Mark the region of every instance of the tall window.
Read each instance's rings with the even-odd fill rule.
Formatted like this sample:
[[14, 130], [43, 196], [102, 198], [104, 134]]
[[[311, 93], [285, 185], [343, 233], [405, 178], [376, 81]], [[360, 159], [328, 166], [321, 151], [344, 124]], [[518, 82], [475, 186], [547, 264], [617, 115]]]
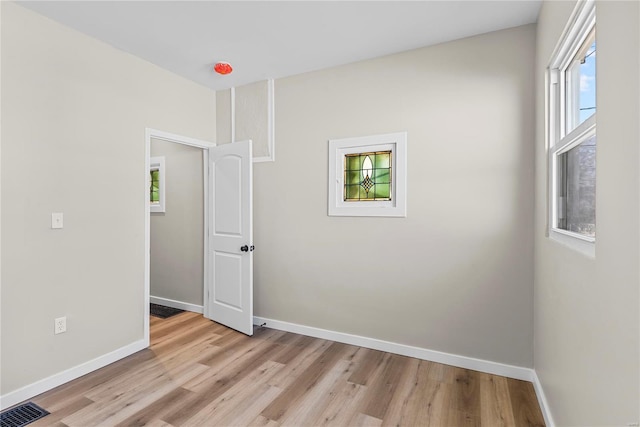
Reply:
[[582, 1], [577, 4], [572, 20], [552, 58], [548, 72], [548, 128], [550, 179], [549, 221], [551, 237], [578, 247], [592, 253], [596, 235], [596, 49], [595, 5], [593, 1]]
[[151, 170], [150, 173], [150, 204], [159, 204], [160, 200], [159, 192], [160, 186], [160, 173], [159, 169]]
[[164, 155], [159, 157], [150, 157], [149, 184], [149, 190], [150, 212], [155, 213], [164, 213], [166, 204], [165, 193], [165, 159]]

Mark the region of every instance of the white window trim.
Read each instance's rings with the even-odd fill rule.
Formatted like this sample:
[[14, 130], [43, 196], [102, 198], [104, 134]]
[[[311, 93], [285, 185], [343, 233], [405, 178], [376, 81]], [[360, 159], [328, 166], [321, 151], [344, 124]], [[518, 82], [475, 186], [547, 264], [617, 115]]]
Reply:
[[563, 74], [594, 27], [596, 18], [594, 0], [587, 0], [578, 2], [551, 58], [550, 64], [547, 70], [547, 112], [546, 123], [547, 127], [548, 177], [548, 236], [552, 239], [590, 257], [595, 257], [595, 238], [583, 235], [555, 227], [557, 223], [557, 156], [575, 147], [596, 133], [596, 113], [574, 129], [567, 133], [566, 97], [564, 96], [566, 83]]
[[[402, 132], [379, 135], [329, 140], [328, 216], [369, 216], [392, 217], [406, 217], [406, 195], [407, 167], [406, 163], [407, 143], [407, 132]], [[346, 154], [360, 153], [370, 151], [392, 151], [392, 190], [391, 201], [349, 202], [344, 202], [344, 159]]]
[[150, 212], [155, 213], [165, 213], [166, 202], [165, 193], [165, 156], [161, 156], [157, 157], [150, 157], [150, 167], [148, 171], [159, 170], [159, 203], [156, 204], [150, 203]]

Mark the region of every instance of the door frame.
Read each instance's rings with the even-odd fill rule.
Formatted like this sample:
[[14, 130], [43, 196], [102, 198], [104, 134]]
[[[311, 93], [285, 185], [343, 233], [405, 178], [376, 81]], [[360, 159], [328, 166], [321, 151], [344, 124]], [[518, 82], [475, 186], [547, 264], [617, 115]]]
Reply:
[[208, 223], [209, 221], [209, 191], [208, 187], [209, 165], [209, 149], [215, 147], [215, 143], [149, 128], [145, 128], [145, 192], [144, 196], [145, 204], [145, 245], [144, 252], [145, 256], [144, 275], [144, 311], [143, 334], [145, 347], [149, 347], [150, 343], [150, 245], [151, 234], [150, 227], [149, 172], [150, 164], [151, 138], [155, 139], [170, 142], [186, 145], [202, 149], [203, 151], [203, 178], [204, 216], [203, 231], [204, 235], [203, 256], [204, 265], [203, 278], [203, 295], [206, 288], [210, 270], [208, 253], [209, 243]]

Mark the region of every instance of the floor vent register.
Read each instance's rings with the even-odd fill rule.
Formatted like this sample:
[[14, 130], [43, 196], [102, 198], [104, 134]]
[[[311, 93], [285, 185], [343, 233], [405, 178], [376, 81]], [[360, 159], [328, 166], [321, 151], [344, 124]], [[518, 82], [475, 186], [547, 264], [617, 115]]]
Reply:
[[25, 426], [49, 414], [50, 413], [31, 402], [28, 402], [4, 411], [0, 415], [0, 427], [20, 427]]

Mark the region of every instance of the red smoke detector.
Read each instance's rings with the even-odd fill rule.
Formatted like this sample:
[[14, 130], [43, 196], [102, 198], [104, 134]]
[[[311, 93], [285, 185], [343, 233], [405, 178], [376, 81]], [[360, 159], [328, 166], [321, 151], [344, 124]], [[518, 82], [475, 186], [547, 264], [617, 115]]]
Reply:
[[214, 67], [214, 71], [218, 73], [218, 74], [225, 75], [230, 74], [233, 70], [232, 65], [227, 62], [217, 62]]

